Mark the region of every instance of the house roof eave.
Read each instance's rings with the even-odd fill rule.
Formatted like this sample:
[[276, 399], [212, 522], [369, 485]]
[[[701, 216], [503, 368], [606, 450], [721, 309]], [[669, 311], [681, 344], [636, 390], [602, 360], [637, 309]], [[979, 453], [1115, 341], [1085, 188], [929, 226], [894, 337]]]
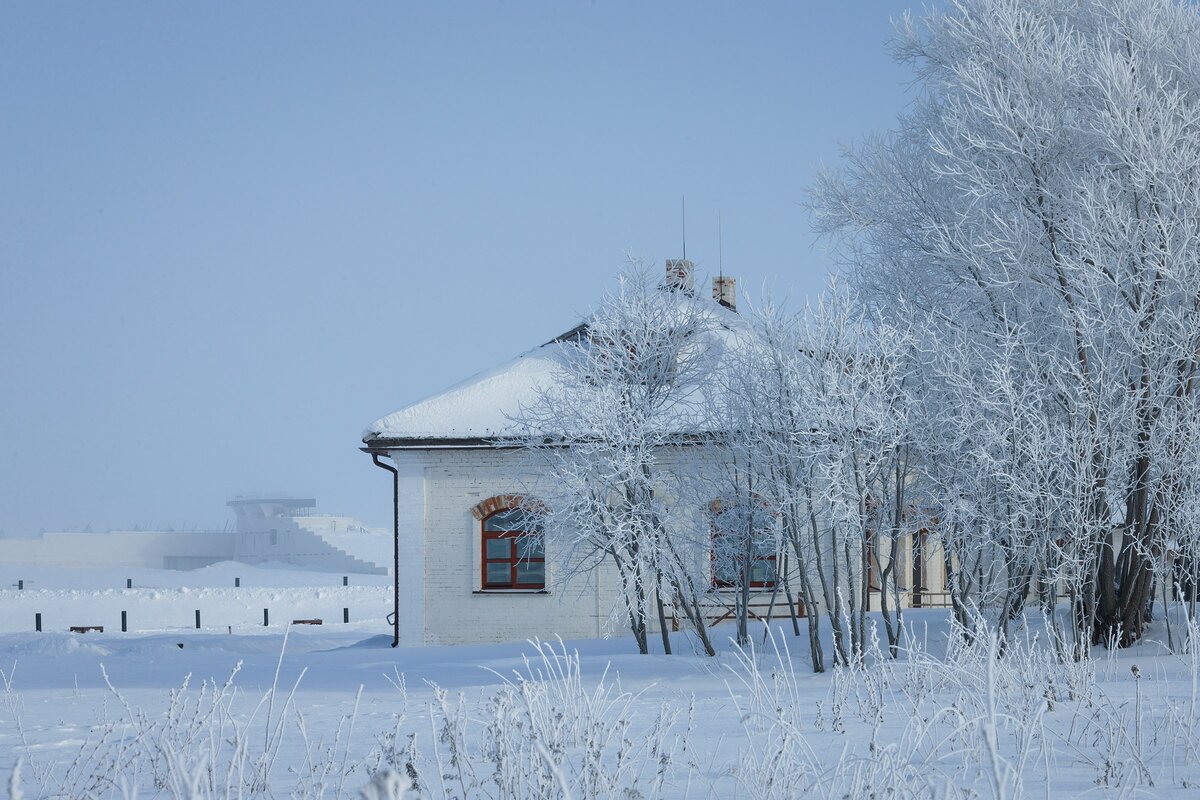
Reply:
[[360, 448], [363, 452], [383, 454], [390, 450], [476, 449], [494, 449], [519, 447], [523, 443], [513, 440], [493, 439], [478, 437], [380, 437], [364, 439], [364, 446]]
[[[363, 439], [364, 446], [360, 448], [364, 453], [386, 455], [387, 451], [402, 450], [435, 450], [516, 449], [530, 446], [529, 439], [469, 437], [381, 437]], [[670, 436], [667, 441], [661, 442], [665, 446], [693, 446], [721, 444], [726, 437], [725, 433], [718, 431], [680, 432]], [[569, 440], [546, 439], [545, 445], [569, 446]]]

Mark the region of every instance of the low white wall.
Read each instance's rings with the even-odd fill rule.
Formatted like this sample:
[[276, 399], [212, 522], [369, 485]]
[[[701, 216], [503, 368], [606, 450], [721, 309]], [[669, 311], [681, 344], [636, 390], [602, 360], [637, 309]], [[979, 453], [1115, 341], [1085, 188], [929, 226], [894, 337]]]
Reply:
[[260, 532], [215, 531], [211, 532], [121, 531], [94, 534], [66, 532], [46, 533], [36, 538], [0, 539], [0, 562], [15, 564], [55, 565], [73, 567], [127, 566], [186, 570], [199, 568], [222, 561], [237, 560], [247, 563], [281, 562], [339, 572], [362, 574], [388, 574], [386, 567], [354, 557], [326, 541], [316, 532], [301, 527], [288, 517], [271, 520], [273, 529]]
[[47, 533], [32, 539], [0, 539], [0, 562], [82, 567], [129, 566], [159, 568], [178, 568], [167, 562], [173, 557], [186, 559], [191, 566], [197, 567], [229, 559], [233, 551], [233, 532], [193, 532], [129, 531], [98, 534], [80, 533]]
[[390, 589], [384, 586], [322, 587], [186, 588], [176, 589], [146, 588], [89, 590], [27, 589], [20, 591], [8, 587], [0, 591], [0, 632], [34, 631], [36, 614], [41, 614], [43, 632], [66, 632], [70, 626], [103, 626], [106, 634], [121, 631], [121, 611], [127, 612], [128, 632], [195, 630], [195, 611], [201, 611], [201, 631], [263, 631], [263, 609], [269, 609], [271, 628], [277, 630], [295, 619], [322, 618], [324, 627], [343, 626], [343, 609], [350, 609], [351, 626], [382, 634], [388, 630], [383, 618], [390, 608]]

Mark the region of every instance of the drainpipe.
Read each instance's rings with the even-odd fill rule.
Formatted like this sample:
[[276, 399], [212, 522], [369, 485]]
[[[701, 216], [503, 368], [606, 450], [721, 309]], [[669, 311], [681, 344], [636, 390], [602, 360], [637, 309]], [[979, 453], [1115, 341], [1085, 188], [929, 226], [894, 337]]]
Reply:
[[398, 485], [398, 472], [397, 468], [381, 461], [378, 453], [372, 453], [373, 464], [391, 472], [393, 477], [393, 612], [392, 616], [393, 626], [393, 640], [391, 646], [394, 648], [398, 646], [400, 637], [399, 632], [399, 526], [398, 517], [399, 512]]

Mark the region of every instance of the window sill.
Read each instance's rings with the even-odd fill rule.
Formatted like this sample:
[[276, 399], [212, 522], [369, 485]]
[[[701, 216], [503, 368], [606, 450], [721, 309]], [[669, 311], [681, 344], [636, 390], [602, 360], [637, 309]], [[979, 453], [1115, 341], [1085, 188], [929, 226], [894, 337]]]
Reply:
[[521, 589], [493, 589], [473, 590], [471, 594], [478, 595], [547, 595], [551, 594], [548, 590], [542, 589]]

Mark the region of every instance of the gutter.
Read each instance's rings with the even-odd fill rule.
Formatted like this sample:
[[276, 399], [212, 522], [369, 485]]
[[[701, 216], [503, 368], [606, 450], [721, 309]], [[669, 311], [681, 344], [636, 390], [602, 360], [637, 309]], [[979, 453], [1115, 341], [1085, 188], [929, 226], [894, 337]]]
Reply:
[[398, 449], [483, 449], [514, 448], [524, 446], [524, 440], [512, 439], [491, 439], [479, 437], [463, 437], [459, 438], [447, 437], [425, 437], [387, 438], [380, 437], [376, 438], [363, 439], [364, 447], [360, 448], [365, 452], [373, 453], [381, 450]]
[[[547, 437], [540, 443], [527, 438], [435, 437], [393, 437], [371, 436], [363, 439], [363, 445], [360, 450], [372, 455], [394, 450], [411, 450], [534, 449], [541, 447], [569, 447], [574, 443], [598, 441], [590, 436]], [[721, 444], [729, 434], [721, 431], [697, 431], [666, 434], [659, 444], [663, 446], [697, 446]]]
[[399, 510], [398, 487], [398, 469], [381, 461], [379, 453], [371, 453], [373, 462], [376, 466], [391, 472], [393, 477], [393, 611], [392, 615], [393, 633], [393, 639], [391, 647], [396, 648], [399, 643], [399, 599], [398, 595], [399, 587], [399, 525], [398, 516]]

